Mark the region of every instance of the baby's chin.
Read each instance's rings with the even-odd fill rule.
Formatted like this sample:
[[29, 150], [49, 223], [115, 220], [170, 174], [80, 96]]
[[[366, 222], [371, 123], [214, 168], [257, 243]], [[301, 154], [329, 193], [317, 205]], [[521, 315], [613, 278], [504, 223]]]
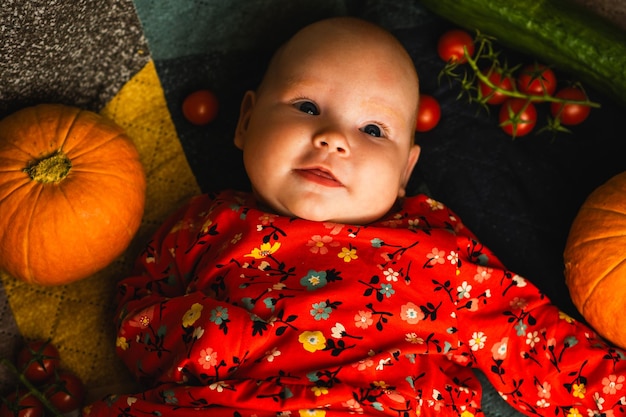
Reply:
[[356, 207], [352, 205], [348, 207], [341, 207], [336, 203], [324, 200], [313, 202], [306, 199], [299, 199], [295, 201], [275, 201], [268, 199], [264, 199], [256, 192], [259, 208], [266, 211], [283, 216], [317, 222], [325, 222], [350, 225], [365, 225], [376, 221], [386, 215], [389, 209], [379, 208], [376, 210], [364, 210], [360, 207]]
[[297, 218], [310, 221], [328, 223], [352, 225], [365, 225], [373, 222], [381, 218], [386, 213], [368, 213], [356, 212], [347, 210], [341, 213], [336, 213], [332, 211], [324, 210], [316, 210], [309, 208], [294, 208], [283, 213], [279, 213], [293, 218]]

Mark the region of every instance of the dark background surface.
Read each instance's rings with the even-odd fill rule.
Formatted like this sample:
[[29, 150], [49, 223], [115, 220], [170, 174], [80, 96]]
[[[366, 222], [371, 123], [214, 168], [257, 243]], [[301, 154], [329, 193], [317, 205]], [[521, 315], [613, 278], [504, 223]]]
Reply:
[[[458, 99], [459, 87], [436, 82], [443, 64], [436, 55], [436, 40], [451, 24], [428, 12], [413, 0], [358, 0], [308, 2], [299, 0], [190, 0], [186, 1], [118, 0], [79, 0], [67, 2], [4, 0], [0, 15], [0, 117], [24, 106], [46, 101], [62, 102], [98, 111], [150, 59], [154, 60], [179, 137], [199, 185], [205, 191], [227, 188], [248, 189], [239, 151], [231, 144], [240, 102], [245, 90], [255, 87], [273, 50], [296, 29], [319, 18], [345, 14], [366, 18], [391, 30], [404, 43], [413, 58], [421, 78], [422, 91], [435, 96], [442, 105], [442, 121], [437, 128], [416, 138], [423, 151], [409, 187], [410, 194], [425, 191], [457, 212], [467, 226], [513, 270], [533, 282], [567, 313], [579, 317], [570, 300], [563, 276], [562, 254], [571, 222], [588, 193], [612, 176], [626, 169], [624, 154], [624, 110], [589, 88], [590, 98], [602, 104], [583, 125], [574, 128], [572, 134], [527, 136], [513, 140], [498, 129], [495, 111], [488, 115], [477, 106]], [[200, 88], [214, 89], [221, 103], [217, 121], [205, 127], [192, 126], [183, 119], [180, 106], [185, 95]], [[484, 405], [487, 415], [518, 415], [502, 404], [494, 391], [486, 391]], [[0, 322], [0, 348], [16, 339], [16, 323]], [[0, 287], [0, 310], [9, 311], [5, 296]], [[512, 58], [525, 62], [533, 59], [505, 51]], [[561, 68], [558, 75], [564, 79], [571, 78]]]

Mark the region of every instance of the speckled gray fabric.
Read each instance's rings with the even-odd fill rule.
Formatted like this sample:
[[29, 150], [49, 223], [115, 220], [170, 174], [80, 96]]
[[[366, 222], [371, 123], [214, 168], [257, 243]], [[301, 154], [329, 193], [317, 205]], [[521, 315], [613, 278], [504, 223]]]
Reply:
[[94, 110], [100, 109], [149, 59], [147, 45], [131, 0], [2, 0], [0, 11], [0, 105], [0, 117], [18, 108], [41, 102], [60, 102]]

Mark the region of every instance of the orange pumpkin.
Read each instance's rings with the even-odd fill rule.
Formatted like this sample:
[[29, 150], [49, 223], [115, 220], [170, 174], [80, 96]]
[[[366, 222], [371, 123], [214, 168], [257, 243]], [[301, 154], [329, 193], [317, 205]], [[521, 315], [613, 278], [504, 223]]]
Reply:
[[133, 143], [119, 126], [95, 113], [68, 106], [52, 104], [42, 104], [17, 111], [0, 121], [0, 267], [10, 275], [30, 283], [45, 285], [65, 284], [91, 275], [107, 266], [126, 249], [139, 227], [144, 210], [146, 181], [138, 153]]
[[566, 283], [574, 303], [582, 315], [595, 330], [606, 339], [621, 347], [626, 349], [626, 327], [623, 316], [626, 305], [626, 172], [615, 176], [592, 192], [581, 207], [571, 227], [564, 253]]

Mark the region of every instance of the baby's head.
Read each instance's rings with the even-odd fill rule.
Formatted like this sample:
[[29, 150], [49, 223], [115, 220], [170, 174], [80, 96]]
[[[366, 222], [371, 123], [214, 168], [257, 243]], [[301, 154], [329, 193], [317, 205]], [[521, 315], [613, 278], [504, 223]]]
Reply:
[[243, 152], [244, 164], [255, 194], [262, 204], [279, 214], [317, 221], [328, 221], [352, 224], [367, 224], [384, 216], [405, 193], [405, 188], [419, 155], [419, 148], [413, 141], [419, 93], [416, 71], [408, 53], [392, 35], [375, 25], [353, 18], [332, 18], [306, 26], [276, 52], [258, 89], [245, 94], [234, 142]]

